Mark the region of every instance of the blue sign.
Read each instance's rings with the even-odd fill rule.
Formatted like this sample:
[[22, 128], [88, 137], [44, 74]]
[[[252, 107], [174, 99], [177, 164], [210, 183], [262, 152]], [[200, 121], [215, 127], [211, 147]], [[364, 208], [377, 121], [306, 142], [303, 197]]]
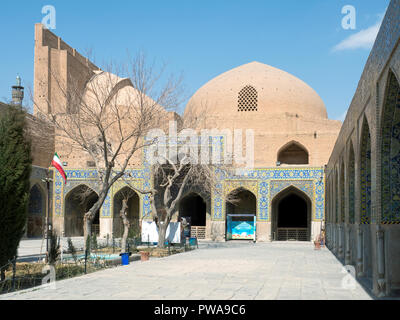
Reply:
[[232, 217], [228, 216], [227, 223], [227, 240], [255, 240], [255, 225], [256, 227], [255, 217], [253, 220], [241, 221], [232, 221]]

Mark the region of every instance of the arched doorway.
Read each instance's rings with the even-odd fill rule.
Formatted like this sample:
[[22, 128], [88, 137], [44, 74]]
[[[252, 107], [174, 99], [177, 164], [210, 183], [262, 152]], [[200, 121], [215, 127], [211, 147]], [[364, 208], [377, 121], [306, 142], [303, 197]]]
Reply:
[[[64, 233], [66, 237], [79, 237], [84, 235], [83, 226], [83, 221], [84, 215], [93, 205], [98, 199], [98, 194], [86, 185], [81, 185], [76, 187], [68, 193], [65, 199], [64, 226]], [[92, 223], [92, 234], [99, 235], [100, 231], [100, 216], [98, 210]]]
[[122, 237], [124, 228], [122, 220], [120, 216], [120, 212], [122, 208], [122, 200], [127, 199], [128, 210], [127, 217], [131, 225], [130, 228], [130, 233], [136, 236], [140, 236], [140, 199], [138, 194], [133, 190], [127, 186], [117, 192], [114, 197], [113, 214], [113, 234], [114, 238], [118, 238]]
[[226, 206], [226, 240], [238, 239], [239, 240], [255, 240], [255, 219], [257, 212], [257, 200], [255, 195], [251, 192], [243, 188], [238, 188], [230, 193], [227, 197]]
[[299, 143], [295, 141], [291, 141], [281, 148], [278, 152], [277, 160], [280, 164], [295, 165], [304, 165], [309, 163], [309, 156], [308, 152], [305, 147], [304, 147]]
[[27, 228], [27, 238], [35, 238], [42, 237], [44, 231], [43, 227], [45, 223], [46, 207], [45, 200], [45, 196], [41, 188], [36, 184], [30, 190], [28, 209]]
[[206, 239], [206, 203], [202, 197], [196, 193], [191, 193], [182, 198], [179, 205], [179, 219], [184, 217], [189, 224], [188, 228], [190, 228], [190, 233], [192, 237], [196, 237], [199, 239]]
[[289, 187], [277, 195], [272, 202], [272, 231], [273, 240], [280, 241], [310, 241], [311, 227], [311, 201], [308, 196], [298, 189], [294, 187]]

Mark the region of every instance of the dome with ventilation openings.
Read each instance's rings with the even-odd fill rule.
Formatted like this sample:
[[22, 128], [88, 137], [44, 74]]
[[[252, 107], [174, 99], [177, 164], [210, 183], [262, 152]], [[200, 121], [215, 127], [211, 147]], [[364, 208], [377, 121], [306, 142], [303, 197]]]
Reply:
[[185, 110], [185, 115], [206, 113], [209, 117], [220, 120], [227, 118], [231, 119], [252, 118], [256, 119], [271, 116], [286, 115], [304, 118], [312, 118], [327, 119], [327, 112], [324, 103], [317, 93], [306, 83], [289, 73], [259, 62], [253, 62], [238, 67], [224, 73], [211, 80], [198, 90], [189, 101]]

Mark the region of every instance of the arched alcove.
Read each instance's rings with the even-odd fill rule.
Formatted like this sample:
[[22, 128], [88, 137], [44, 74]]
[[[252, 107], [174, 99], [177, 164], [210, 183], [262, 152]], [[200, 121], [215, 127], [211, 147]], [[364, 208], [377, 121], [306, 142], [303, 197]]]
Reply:
[[127, 200], [128, 209], [127, 210], [127, 217], [130, 223], [130, 229], [138, 235], [140, 234], [139, 230], [140, 224], [140, 198], [138, 194], [133, 190], [127, 186], [119, 190], [114, 196], [113, 201], [113, 234], [114, 238], [118, 238], [122, 237], [123, 232], [124, 228], [122, 220], [120, 214], [122, 207], [123, 199]]
[[256, 209], [257, 203], [256, 196], [251, 192], [243, 188], [238, 188], [230, 193], [227, 197], [233, 201], [226, 201], [226, 214], [251, 214], [256, 215]]
[[299, 143], [295, 141], [291, 141], [281, 148], [278, 152], [277, 160], [280, 164], [295, 165], [304, 165], [309, 164], [309, 154], [306, 148]]
[[309, 197], [305, 193], [293, 186], [290, 186], [275, 196], [272, 202], [272, 230], [273, 240], [280, 241], [309, 241], [311, 233], [311, 219], [312, 203]]
[[355, 221], [355, 157], [353, 145], [350, 141], [350, 143], [349, 156], [348, 173], [349, 203], [349, 223], [354, 225]]
[[242, 188], [238, 188], [229, 193], [226, 198], [226, 240], [238, 239], [239, 240], [254, 240], [255, 226], [255, 220], [257, 213], [257, 198], [253, 193], [246, 189]]
[[339, 222], [343, 224], [345, 221], [345, 168], [343, 160], [340, 167], [340, 189], [338, 190], [340, 194], [340, 209]]
[[[98, 194], [89, 187], [85, 185], [79, 185], [70, 191], [65, 198], [64, 223], [64, 232], [66, 237], [78, 237], [84, 235], [83, 226], [83, 221], [84, 215], [93, 205], [98, 199]], [[97, 211], [94, 219], [92, 223], [92, 234], [94, 233], [99, 234], [99, 228], [100, 222], [99, 211]]]
[[360, 150], [360, 197], [361, 201], [360, 206], [360, 220], [361, 228], [363, 231], [363, 260], [364, 276], [368, 278], [372, 278], [372, 236], [370, 227], [371, 219], [371, 139], [369, 126], [366, 118], [364, 116], [361, 133]]
[[206, 226], [206, 203], [200, 195], [196, 193], [190, 193], [182, 198], [179, 204], [179, 218], [184, 217], [190, 219], [191, 226]]
[[46, 210], [46, 203], [45, 201], [46, 197], [41, 187], [36, 184], [30, 190], [28, 207], [27, 228], [27, 238], [38, 238], [43, 236], [45, 222]]

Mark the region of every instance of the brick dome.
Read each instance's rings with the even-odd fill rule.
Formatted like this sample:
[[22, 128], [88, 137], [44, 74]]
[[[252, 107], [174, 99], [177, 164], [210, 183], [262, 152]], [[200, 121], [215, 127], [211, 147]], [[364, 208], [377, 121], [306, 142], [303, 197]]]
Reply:
[[238, 120], [244, 117], [253, 117], [257, 120], [261, 114], [263, 119], [266, 116], [274, 116], [282, 114], [293, 115], [298, 117], [311, 118], [327, 119], [327, 112], [324, 103], [317, 93], [303, 81], [286, 72], [262, 63], [256, 62], [252, 62], [233, 69], [222, 74], [211, 80], [198, 90], [189, 101], [185, 110], [185, 115], [189, 114], [197, 114], [206, 111], [209, 117], [214, 119], [235, 118]]

